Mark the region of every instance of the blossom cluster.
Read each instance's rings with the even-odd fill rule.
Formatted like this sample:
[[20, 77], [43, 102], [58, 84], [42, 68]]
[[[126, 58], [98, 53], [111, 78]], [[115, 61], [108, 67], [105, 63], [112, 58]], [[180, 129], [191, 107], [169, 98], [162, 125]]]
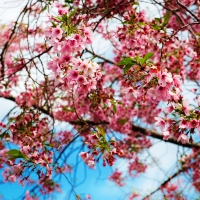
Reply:
[[54, 74], [56, 87], [59, 83], [59, 79], [61, 84], [61, 88], [72, 92], [78, 95], [86, 94], [90, 91], [96, 89], [97, 82], [101, 77], [100, 68], [97, 63], [90, 61], [90, 60], [78, 58], [87, 45], [92, 43], [92, 33], [91, 28], [84, 25], [80, 25], [80, 27], [76, 27], [73, 23], [70, 18], [70, 14], [68, 10], [64, 9], [57, 3], [58, 11], [58, 17], [50, 16], [49, 22], [53, 25], [48, 27], [46, 31], [46, 35], [53, 47], [53, 51], [57, 56], [54, 57], [52, 61], [48, 62], [48, 67]]

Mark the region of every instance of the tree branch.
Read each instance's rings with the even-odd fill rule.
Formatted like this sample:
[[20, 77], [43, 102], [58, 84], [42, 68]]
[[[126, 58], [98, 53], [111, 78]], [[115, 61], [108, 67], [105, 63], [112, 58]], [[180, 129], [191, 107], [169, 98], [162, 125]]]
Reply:
[[[40, 111], [44, 114], [45, 114], [51, 117], [52, 119], [53, 117], [52, 113], [51, 113], [45, 109], [36, 105], [33, 105], [32, 107], [39, 110]], [[6, 97], [0, 96], [0, 98], [2, 98], [15, 102], [15, 98], [11, 96], [10, 97]]]
[[[44, 51], [38, 54], [30, 59], [28, 60], [30, 61], [28, 61], [21, 66], [23, 67], [20, 67], [17, 71], [6, 77], [7, 78], [11, 77], [12, 76], [21, 70], [28, 64], [34, 60], [34, 59], [39, 58], [44, 54], [49, 52], [52, 48], [52, 46], [49, 47]], [[0, 81], [4, 80], [4, 76], [1, 80], [0, 78]]]
[[121, 5], [123, 2], [123, 0], [121, 1], [113, 8], [107, 11], [107, 13], [103, 16], [101, 18], [97, 23], [94, 28], [93, 31], [94, 32], [98, 26], [101, 22], [101, 21], [105, 19], [109, 14], [120, 6], [121, 6]]
[[[139, 132], [143, 134], [144, 135], [164, 141], [168, 143], [170, 143], [184, 147], [191, 148], [200, 149], [200, 144], [192, 143], [187, 143], [183, 144], [183, 143], [177, 141], [176, 139], [170, 138], [167, 140], [163, 140], [163, 135], [160, 134], [155, 131], [149, 130], [139, 126], [132, 124], [132, 130], [135, 132]], [[98, 125], [109, 125], [109, 122], [105, 121], [94, 122], [94, 121], [87, 120], [85, 121], [69, 121], [68, 123], [72, 124], [73, 125], [78, 125], [83, 126], [86, 124], [93, 126]], [[53, 118], [53, 114], [48, 111], [45, 109], [36, 105], [33, 105], [34, 108], [39, 110], [43, 113], [47, 115], [48, 115]], [[15, 102], [15, 98], [13, 97], [4, 97], [0, 96], [0, 98], [4, 98], [12, 101]]]
[[180, 169], [175, 173], [171, 176], [165, 181], [155, 190], [148, 195], [143, 198], [142, 200], [144, 200], [148, 198], [161, 189], [165, 184], [169, 182], [174, 178], [179, 175], [179, 174], [187, 169], [188, 168], [184, 167]]
[[115, 65], [116, 65], [114, 62], [106, 58], [104, 58], [104, 57], [93, 52], [86, 48], [85, 50], [87, 50], [85, 51], [103, 60], [108, 63]]
[[[176, 18], [180, 23], [181, 24], [184, 26], [185, 26], [185, 24], [183, 20], [177, 13], [177, 9], [173, 10], [167, 7], [160, 2], [159, 2], [156, 0], [152, 0], [152, 1], [161, 6], [165, 9], [173, 13], [176, 17]], [[188, 31], [189, 31], [195, 40], [197, 40], [197, 39], [192, 29], [192, 27], [190, 27]]]
[[177, 4], [183, 8], [188, 12], [191, 13], [189, 14], [193, 16], [193, 18], [195, 18], [199, 23], [200, 21], [200, 19], [190, 10], [178, 0], [176, 0]]
[[[185, 164], [187, 165], [182, 165], [182, 168], [181, 168], [175, 173], [171, 176], [165, 181], [156, 189], [152, 192], [143, 198], [142, 200], [146, 200], [144, 199], [148, 198], [158, 191], [169, 182], [174, 178], [176, 177], [181, 173], [185, 171], [191, 167], [191, 164]], [[199, 157], [199, 151], [196, 151], [193, 155], [192, 157], [188, 157], [187, 160], [188, 161], [191, 159], [193, 159], [197, 157], [198, 155]]]
[[7, 41], [6, 42], [3, 46], [3, 48], [0, 55], [0, 61], [2, 66], [0, 67], [2, 67], [1, 70], [1, 77], [4, 77], [5, 67], [4, 61], [4, 57], [8, 48], [9, 48], [10, 43], [12, 38], [15, 33], [16, 28], [17, 30], [18, 21], [23, 13], [24, 16], [26, 12], [26, 10], [30, 1], [28, 1], [26, 5], [23, 10], [22, 10], [17, 18], [17, 20], [15, 22], [12, 30]]
[[147, 136], [153, 137], [154, 138], [162, 140], [166, 142], [178, 145], [184, 147], [191, 148], [195, 148], [200, 149], [200, 144], [190, 143], [186, 143], [184, 144], [180, 142], [177, 142], [177, 140], [172, 138], [170, 138], [167, 140], [163, 140], [163, 135], [160, 134], [154, 131], [148, 130], [144, 128], [137, 126], [133, 124], [132, 126], [132, 130], [136, 132], [139, 132]]

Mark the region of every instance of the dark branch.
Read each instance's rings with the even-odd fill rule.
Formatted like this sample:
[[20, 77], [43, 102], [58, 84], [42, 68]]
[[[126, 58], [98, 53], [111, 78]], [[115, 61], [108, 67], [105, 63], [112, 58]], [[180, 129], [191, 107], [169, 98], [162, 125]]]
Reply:
[[108, 63], [115, 65], [116, 65], [114, 62], [106, 58], [104, 58], [104, 57], [93, 52], [86, 48], [85, 50], [87, 50], [85, 51], [103, 60]]
[[175, 173], [171, 176], [165, 181], [155, 190], [148, 195], [143, 198], [142, 200], [144, 200], [148, 198], [158, 191], [164, 186], [165, 186], [165, 184], [169, 182], [174, 178], [180, 174], [180, 173], [185, 171], [185, 170], [188, 168], [184, 167], [180, 169]]
[[147, 136], [149, 136], [157, 139], [162, 140], [166, 142], [174, 144], [185, 147], [190, 148], [195, 148], [200, 149], [200, 144], [190, 143], [186, 143], [184, 144], [179, 142], [178, 143], [176, 139], [170, 138], [167, 140], [163, 140], [163, 135], [160, 134], [154, 131], [150, 130], [148, 130], [144, 128], [134, 125], [132, 125], [132, 130], [135, 132], [139, 132]]
[[[139, 132], [147, 136], [148, 136], [164, 141], [168, 143], [170, 143], [184, 147], [191, 148], [200, 149], [200, 144], [191, 143], [187, 143], [183, 144], [183, 143], [177, 141], [176, 139], [170, 138], [167, 140], [163, 140], [163, 135], [160, 134], [155, 131], [149, 130], [136, 125], [132, 124], [132, 130], [135, 132]], [[69, 123], [73, 125], [77, 125], [84, 126], [86, 124], [93, 126], [98, 125], [109, 125], [109, 122], [105, 121], [101, 121], [97, 122], [86, 120], [88, 121], [69, 121]], [[43, 113], [47, 115], [48, 115], [53, 118], [53, 114], [48, 111], [45, 109], [36, 105], [33, 105], [34, 108], [39, 110]], [[15, 98], [13, 97], [4, 97], [0, 96], [2, 98], [4, 98], [12, 101], [15, 102]]]
[[200, 21], [200, 19], [190, 10], [178, 0], [176, 0], [177, 4], [183, 8], [193, 16], [193, 18], [195, 18], [199, 23]]

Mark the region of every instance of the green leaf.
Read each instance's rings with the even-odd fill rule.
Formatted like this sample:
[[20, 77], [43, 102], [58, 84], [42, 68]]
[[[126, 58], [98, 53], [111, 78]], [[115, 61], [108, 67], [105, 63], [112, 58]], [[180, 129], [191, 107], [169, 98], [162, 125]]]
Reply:
[[133, 59], [136, 60], [137, 62], [141, 59], [140, 54], [136, 54], [138, 55]]
[[107, 107], [107, 106], [104, 102], [103, 104], [103, 109], [106, 109]]
[[21, 126], [16, 129], [21, 133], [25, 131], [25, 127]]
[[122, 119], [124, 118], [120, 119], [117, 121], [117, 122], [122, 125], [124, 125], [127, 121], [128, 123], [128, 118]]
[[131, 24], [131, 22], [129, 21], [126, 21], [122, 22], [122, 24]]
[[139, 5], [139, 3], [137, 2], [133, 2], [133, 5]]
[[52, 145], [47, 143], [43, 145], [46, 145], [44, 146], [52, 147]]
[[91, 61], [92, 61], [96, 58], [98, 57], [96, 55], [92, 57]]
[[146, 63], [147, 60], [151, 58], [154, 54], [153, 52], [151, 52], [147, 53], [144, 57], [145, 58], [140, 59], [141, 64], [142, 64]]
[[20, 151], [16, 149], [13, 149], [9, 151], [6, 153], [10, 155], [9, 159], [23, 158], [26, 158], [26, 156]]
[[116, 105], [117, 104], [113, 104], [113, 112], [116, 113], [117, 112]]
[[145, 27], [146, 23], [142, 22], [138, 22], [138, 25], [142, 26], [143, 24]]
[[65, 3], [73, 3], [75, 1], [73, 0], [65, 0]]
[[160, 23], [160, 18], [154, 18], [155, 21]]
[[98, 131], [100, 132], [103, 137], [105, 137], [105, 132], [103, 128], [98, 126], [97, 127]]
[[77, 195], [76, 193], [76, 200], [81, 200], [81, 199], [80, 195]]
[[160, 30], [161, 28], [161, 27], [157, 25], [153, 25], [152, 28], [155, 30]]
[[131, 64], [127, 64], [124, 68], [124, 73], [125, 75], [128, 71], [133, 65], [133, 63], [129, 63]]
[[66, 23], [68, 23], [68, 18], [66, 14], [63, 14], [62, 17], [62, 21]]
[[55, 183], [52, 179], [50, 180], [46, 180], [45, 183], [50, 186], [54, 186], [55, 184]]
[[198, 36], [200, 36], [200, 33], [194, 33]]
[[13, 149], [9, 151], [6, 153], [10, 155], [19, 154], [20, 151], [16, 149]]
[[40, 11], [43, 12], [47, 9], [47, 6], [43, 6], [45, 7]]
[[123, 58], [119, 63], [118, 61], [117, 65], [122, 66], [120, 65], [124, 66], [122, 65], [132, 64], [133, 61], [132, 58], [128, 57], [127, 58]]
[[73, 112], [75, 110], [71, 107], [69, 107], [63, 106], [63, 110], [67, 112], [68, 113], [69, 112]]
[[163, 21], [162, 27], [166, 26], [168, 24], [170, 17], [171, 13], [168, 11], [164, 17], [164, 23]]
[[33, 126], [33, 122], [31, 121], [29, 122], [28, 122], [27, 126], [28, 128]]
[[111, 98], [111, 102], [113, 106], [113, 112], [116, 113], [117, 112], [116, 103], [113, 98], [112, 100]]
[[72, 16], [76, 13], [77, 9], [76, 9], [71, 12], [70, 12], [68, 17], [70, 20]]
[[15, 118], [10, 118], [8, 119], [10, 123], [11, 122], [12, 122], [16, 120]]

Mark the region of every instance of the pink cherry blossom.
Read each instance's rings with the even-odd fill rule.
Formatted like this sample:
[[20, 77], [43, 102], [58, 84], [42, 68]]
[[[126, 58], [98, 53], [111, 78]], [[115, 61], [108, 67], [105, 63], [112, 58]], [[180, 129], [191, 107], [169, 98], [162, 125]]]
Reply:
[[181, 119], [180, 126], [178, 127], [183, 128], [188, 128], [189, 126], [189, 122], [184, 119]]
[[182, 140], [180, 141], [184, 144], [189, 142], [187, 135], [183, 134], [181, 134], [178, 139], [178, 141]]
[[70, 71], [69, 77], [68, 75], [69, 80], [76, 80], [78, 77], [78, 72], [75, 70], [74, 70]]
[[54, 28], [52, 32], [52, 36], [56, 38], [61, 39], [62, 38], [62, 34], [63, 32], [61, 28]]
[[198, 127], [199, 123], [199, 121], [195, 119], [194, 119], [189, 122], [189, 126], [190, 128], [194, 128]]
[[16, 176], [14, 175], [12, 175], [8, 177], [8, 180], [14, 182], [16, 182]]
[[183, 101], [183, 109], [186, 115], [189, 115], [189, 113], [192, 108], [193, 107], [189, 106], [189, 100], [187, 99]]
[[165, 129], [166, 125], [166, 124], [165, 120], [159, 117], [156, 117], [154, 118], [156, 121], [155, 125], [157, 126], [161, 126], [162, 129]]
[[170, 132], [168, 131], [164, 131], [163, 134], [164, 137], [163, 138], [164, 140], [168, 140], [170, 136]]
[[94, 159], [92, 154], [90, 155], [89, 156], [87, 152], [82, 152], [80, 153], [79, 154], [79, 155], [83, 160], [90, 168], [94, 168], [95, 166], [95, 164]]
[[162, 87], [169, 86], [169, 83], [170, 85], [173, 81], [172, 74], [171, 73], [163, 72], [161, 75], [160, 73], [159, 82], [162, 86]]

